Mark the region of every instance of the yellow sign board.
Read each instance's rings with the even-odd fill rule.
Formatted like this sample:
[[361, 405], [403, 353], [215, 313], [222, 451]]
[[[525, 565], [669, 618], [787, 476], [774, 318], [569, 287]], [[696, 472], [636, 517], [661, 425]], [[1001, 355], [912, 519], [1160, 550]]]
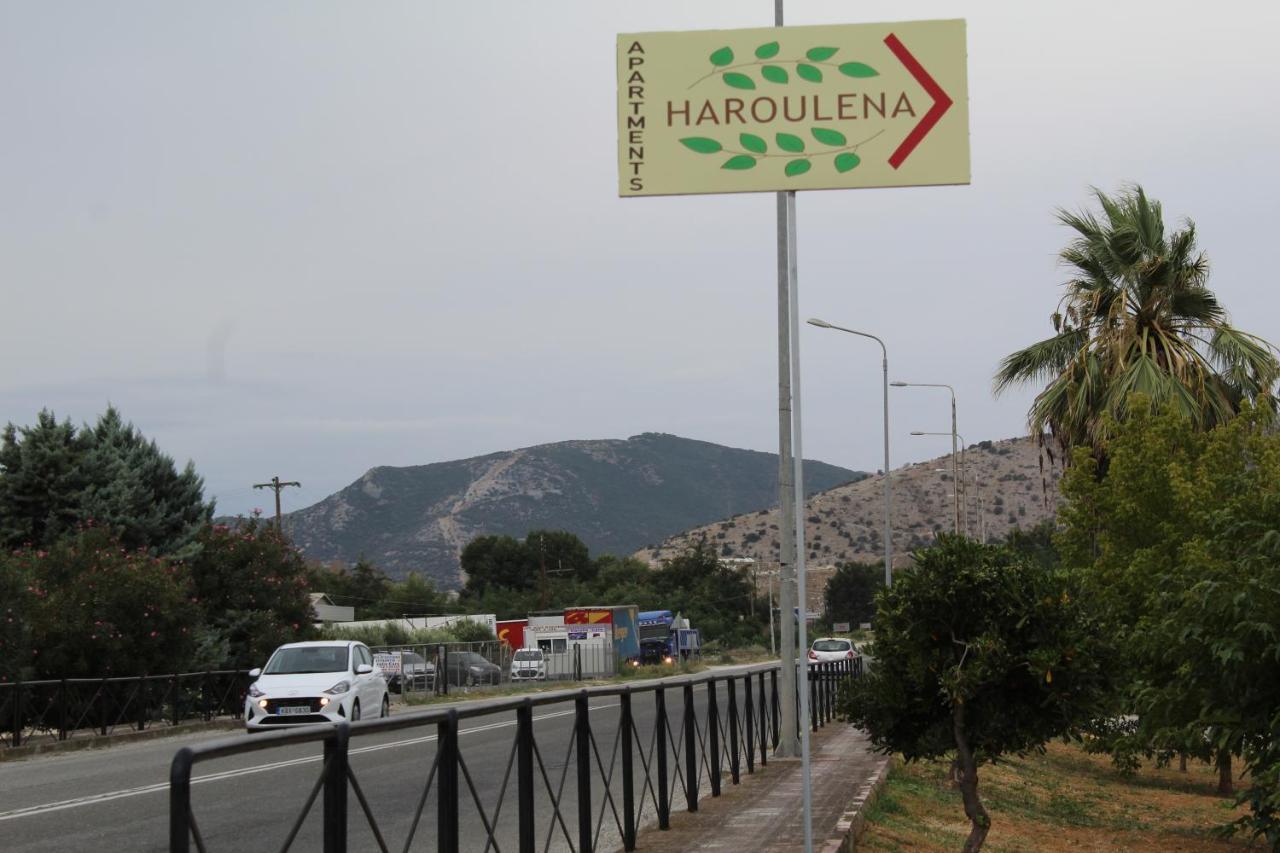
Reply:
[[913, 22], [704, 31], [620, 34], [617, 43], [619, 147], [619, 195], [627, 196], [964, 184], [970, 183], [965, 26], [963, 19]]

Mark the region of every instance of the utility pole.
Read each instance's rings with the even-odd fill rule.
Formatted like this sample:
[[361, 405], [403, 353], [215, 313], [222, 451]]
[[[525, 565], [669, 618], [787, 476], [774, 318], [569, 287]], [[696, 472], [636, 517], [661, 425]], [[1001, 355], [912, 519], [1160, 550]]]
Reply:
[[273, 490], [275, 499], [275, 519], [277, 531], [282, 531], [281, 492], [283, 488], [291, 486], [296, 487], [301, 487], [300, 482], [294, 481], [282, 482], [278, 476], [274, 476], [269, 483], [253, 484], [255, 489], [269, 488]]

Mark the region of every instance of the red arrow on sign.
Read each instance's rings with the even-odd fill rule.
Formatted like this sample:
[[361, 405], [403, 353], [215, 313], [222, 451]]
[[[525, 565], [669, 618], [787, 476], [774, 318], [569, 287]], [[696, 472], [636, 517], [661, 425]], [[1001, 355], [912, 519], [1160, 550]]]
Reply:
[[952, 100], [894, 34], [890, 33], [883, 41], [908, 71], [933, 99], [934, 104], [893, 153], [888, 162], [896, 171], [953, 104]]

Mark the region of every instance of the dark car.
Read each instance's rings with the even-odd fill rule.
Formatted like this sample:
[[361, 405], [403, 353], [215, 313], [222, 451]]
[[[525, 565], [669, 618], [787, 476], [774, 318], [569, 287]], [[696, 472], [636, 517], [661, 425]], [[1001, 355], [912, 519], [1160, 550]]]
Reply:
[[410, 692], [428, 692], [434, 690], [436, 673], [434, 664], [426, 660], [419, 654], [412, 652], [401, 652], [400, 656], [401, 662], [401, 672], [389, 674], [387, 681], [389, 691], [398, 694], [406, 690]]
[[500, 684], [502, 672], [500, 667], [492, 663], [476, 652], [461, 651], [447, 653], [447, 683], [456, 686], [469, 686], [479, 684]]

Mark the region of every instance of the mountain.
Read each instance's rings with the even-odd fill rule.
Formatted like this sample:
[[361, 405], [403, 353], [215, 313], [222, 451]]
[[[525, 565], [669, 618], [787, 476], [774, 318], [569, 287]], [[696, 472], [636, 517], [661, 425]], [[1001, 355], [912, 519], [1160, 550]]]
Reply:
[[[971, 445], [964, 452], [969, 490], [962, 498], [967, 511], [963, 521], [970, 535], [976, 536], [982, 523], [989, 541], [1002, 538], [1014, 527], [1026, 529], [1055, 516], [1060, 500], [1057, 484], [1061, 471], [1046, 458], [1042, 468], [1040, 451], [1032, 438], [1017, 438]], [[811, 609], [820, 609], [821, 592], [836, 563], [854, 560], [873, 561], [883, 558], [883, 478], [878, 474], [811, 495], [806, 502], [807, 585]], [[900, 467], [892, 471], [892, 530], [895, 568], [909, 563], [909, 551], [930, 544], [935, 530], [952, 531], [954, 524], [950, 454], [924, 462]], [[639, 550], [634, 556], [656, 564], [704, 539], [724, 557], [753, 558], [764, 564], [778, 562], [778, 511], [776, 507], [735, 515], [676, 534], [656, 546]], [[975, 476], [981, 493], [983, 511], [980, 518]], [[805, 467], [806, 490], [815, 482]], [[816, 608], [813, 594], [819, 595]]]
[[[777, 502], [777, 457], [773, 454], [732, 448], [666, 434], [647, 433], [624, 440], [568, 441], [423, 466], [374, 468], [350, 485], [313, 506], [285, 515], [285, 528], [308, 559], [351, 563], [362, 555], [393, 577], [420, 570], [447, 589], [461, 586], [458, 557], [467, 542], [481, 534], [525, 535], [530, 529], [565, 529], [578, 535], [594, 553], [627, 554], [680, 531], [726, 516], [755, 511]], [[823, 463], [806, 461], [806, 489], [812, 494], [867, 475]]]

